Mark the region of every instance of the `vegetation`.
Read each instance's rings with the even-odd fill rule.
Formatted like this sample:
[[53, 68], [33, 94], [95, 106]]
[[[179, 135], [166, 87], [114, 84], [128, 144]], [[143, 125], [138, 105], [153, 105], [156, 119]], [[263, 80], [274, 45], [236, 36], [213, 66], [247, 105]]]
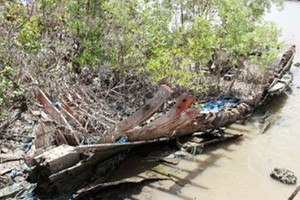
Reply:
[[[162, 0], [158, 1], [150, 0], [130, 0], [126, 1], [114, 0], [68, 0], [64, 1], [46, 0], [37, 0], [32, 4], [22, 4], [15, 0], [11, 1], [0, 1], [0, 105], [9, 106], [15, 98], [24, 93], [21, 76], [24, 68], [35, 74], [40, 74], [46, 71], [50, 73], [50, 78], [54, 80], [63, 78], [57, 75], [61, 69], [68, 72], [69, 80], [76, 78], [85, 68], [92, 68], [96, 69], [101, 66], [117, 70], [125, 74], [132, 74], [148, 78], [155, 83], [165, 82], [203, 91], [207, 91], [207, 84], [217, 85], [224, 61], [243, 68], [243, 60], [248, 59], [259, 62], [262, 66], [275, 57], [278, 44], [277, 40], [279, 33], [278, 29], [271, 23], [264, 21], [263, 16], [273, 3], [282, 6], [283, 0], [200, 0]], [[205, 78], [206, 70], [212, 63], [215, 67], [216, 78], [208, 83]], [[263, 53], [258, 59], [257, 52]]]

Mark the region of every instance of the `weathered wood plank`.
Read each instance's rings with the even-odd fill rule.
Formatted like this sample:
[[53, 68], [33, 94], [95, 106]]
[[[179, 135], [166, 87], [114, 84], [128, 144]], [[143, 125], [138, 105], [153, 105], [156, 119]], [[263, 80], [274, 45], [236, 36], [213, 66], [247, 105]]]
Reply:
[[79, 188], [94, 176], [97, 171], [99, 172], [108, 166], [105, 160], [118, 153], [136, 146], [157, 142], [163, 142], [168, 140], [167, 138], [137, 142], [118, 144], [115, 143], [109, 144], [83, 145], [75, 147], [67, 145], [62, 145], [53, 149], [51, 149], [33, 158], [35, 164], [32, 168], [30, 175], [30, 181], [38, 183], [37, 190], [40, 194], [51, 195], [65, 194]]
[[[35, 129], [36, 137], [34, 142], [36, 150], [37, 149], [39, 149], [46, 148], [52, 145], [53, 142], [55, 137], [53, 133], [54, 132], [54, 128], [51, 122], [45, 122], [41, 120], [39, 124], [37, 125]], [[57, 141], [56, 142], [59, 144], [67, 144], [67, 141], [60, 143]], [[64, 136], [63, 139], [65, 140]]]
[[194, 99], [185, 94], [183, 94], [177, 99], [176, 103], [166, 114], [152, 122], [151, 124], [152, 126], [156, 126], [156, 128], [159, 128], [163, 126], [167, 123], [174, 119], [178, 118], [183, 111], [184, 111], [193, 103]]
[[58, 109], [54, 106], [53, 106], [51, 102], [42, 90], [37, 86], [33, 86], [32, 90], [36, 99], [40, 102], [41, 105], [43, 105], [46, 111], [50, 116], [51, 118], [59, 123], [67, 126], [70, 128], [71, 128], [69, 124], [65, 118]]
[[61, 145], [57, 147], [49, 150], [35, 157], [34, 156], [35, 163], [38, 163], [38, 166], [44, 166], [49, 170], [49, 174], [57, 173], [58, 172], [74, 165], [80, 160], [79, 153], [77, 153], [74, 149], [74, 147], [67, 145]]
[[199, 109], [195, 108], [191, 108], [180, 114], [180, 116], [173, 118], [172, 118], [167, 122], [163, 122], [163, 124], [159, 124], [155, 123], [153, 126], [153, 124], [149, 124], [151, 125], [140, 128], [134, 129], [127, 133], [127, 137], [128, 137], [130, 141], [138, 141], [155, 139], [156, 138], [167, 137], [169, 138], [173, 136], [173, 134], [176, 134], [176, 130], [190, 123], [196, 117], [199, 112]]
[[[154, 133], [156, 129], [156, 133], [160, 133], [160, 128], [164, 127], [164, 132], [166, 128], [166, 126], [170, 128], [170, 124], [174, 123], [173, 120], [177, 119], [181, 114], [184, 111], [191, 105], [194, 99], [185, 94], [183, 94], [177, 99], [176, 103], [166, 114], [152, 122], [150, 125], [140, 128], [133, 129], [127, 132], [126, 135], [129, 139], [130, 141], [143, 140], [147, 140], [144, 138], [153, 139], [163, 137], [164, 133], [162, 136], [155, 134]], [[166, 135], [170, 135], [167, 132]], [[149, 134], [148, 136], [146, 135]]]
[[158, 91], [153, 98], [148, 101], [145, 105], [131, 116], [126, 119], [122, 121], [117, 130], [119, 134], [116, 135], [119, 136], [125, 133], [129, 130], [135, 127], [140, 123], [146, 120], [150, 117], [151, 117], [154, 112], [168, 99], [173, 92], [169, 87], [165, 85], [161, 85]]
[[205, 131], [209, 129], [219, 128], [220, 127], [225, 126], [236, 121], [237, 120], [242, 118], [251, 112], [251, 108], [248, 104], [244, 103], [240, 103], [234, 108], [227, 108], [223, 110], [219, 111], [214, 111], [206, 113], [202, 112], [192, 121], [188, 124], [182, 127], [176, 131], [178, 136], [184, 135], [198, 131]]
[[44, 92], [37, 86], [29, 72], [25, 71], [24, 72], [24, 80], [30, 85], [32, 92], [37, 100], [39, 101], [41, 105], [43, 105], [46, 111], [50, 116], [52, 120], [57, 122], [60, 125], [65, 126], [68, 131], [63, 132], [67, 135], [63, 135], [66, 137], [65, 140], [62, 138], [60, 138], [60, 142], [65, 143], [63, 142], [68, 141], [70, 145], [75, 145], [73, 146], [79, 145], [78, 139], [77, 139], [76, 135], [72, 129], [72, 128], [66, 119], [63, 115], [51, 102]]
[[66, 141], [71, 145], [75, 145], [73, 146], [79, 145], [78, 139], [77, 139], [76, 135], [72, 129], [72, 128], [66, 119], [58, 109], [54, 106], [53, 106], [51, 102], [41, 89], [37, 86], [33, 86], [33, 88], [32, 90], [36, 98], [40, 103], [42, 105], [43, 105], [46, 111], [54, 121], [56, 121], [60, 124], [64, 125], [66, 127], [66, 131], [63, 132], [63, 134], [66, 138]]
[[160, 139], [156, 139], [145, 141], [139, 141], [124, 143], [110, 143], [104, 144], [86, 145], [80, 145], [75, 148], [75, 151], [79, 152], [77, 153], [90, 152], [88, 151], [95, 152], [99, 152], [108, 151], [122, 147], [130, 148], [141, 145], [147, 144], [160, 142], [164, 142], [168, 141], [168, 138], [158, 138]]

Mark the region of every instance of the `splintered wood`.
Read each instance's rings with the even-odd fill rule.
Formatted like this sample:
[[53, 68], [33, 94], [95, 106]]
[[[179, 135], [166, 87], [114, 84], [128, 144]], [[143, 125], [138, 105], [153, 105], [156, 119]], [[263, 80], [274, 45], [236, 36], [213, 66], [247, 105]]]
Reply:
[[131, 116], [126, 119], [120, 123], [118, 130], [119, 133], [122, 134], [137, 126], [140, 123], [146, 120], [153, 115], [153, 113], [159, 109], [163, 103], [165, 103], [173, 92], [168, 86], [164, 85], [161, 85], [158, 91], [153, 98], [148, 101], [145, 105]]
[[[171, 137], [174, 131], [187, 123], [197, 116], [199, 110], [195, 108], [189, 110], [186, 109], [193, 103], [193, 98], [183, 94], [178, 99], [175, 105], [164, 115], [148, 125], [141, 128], [132, 129], [132, 130], [126, 133], [126, 135], [129, 139], [131, 141], [143, 140], [147, 140], [156, 138], [161, 137]], [[183, 111], [187, 110], [186, 112]]]

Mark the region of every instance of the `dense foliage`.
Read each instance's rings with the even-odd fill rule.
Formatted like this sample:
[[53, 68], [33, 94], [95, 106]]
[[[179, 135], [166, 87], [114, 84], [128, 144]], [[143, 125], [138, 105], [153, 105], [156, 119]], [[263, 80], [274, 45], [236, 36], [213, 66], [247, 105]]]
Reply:
[[[155, 82], [167, 82], [205, 91], [206, 81], [204, 77], [206, 72], [204, 68], [213, 63], [216, 67], [217, 75], [221, 70], [223, 62], [242, 63], [246, 59], [251, 59], [263, 65], [275, 57], [278, 44], [277, 40], [279, 31], [273, 24], [263, 20], [263, 16], [273, 3], [282, 5], [282, 0], [170, 0], [130, 0], [126, 1], [114, 0], [68, 0], [64, 1], [54, 0], [17, 1], [0, 1], [0, 99], [0, 103], [10, 104], [8, 100], [20, 96], [24, 90], [21, 83], [21, 71], [25, 68], [35, 73], [50, 71], [53, 77], [62, 69], [69, 71], [72, 78], [86, 67], [96, 68], [100, 66], [117, 69], [123, 73], [129, 73], [146, 77]], [[256, 53], [261, 51], [262, 55], [258, 58]]]

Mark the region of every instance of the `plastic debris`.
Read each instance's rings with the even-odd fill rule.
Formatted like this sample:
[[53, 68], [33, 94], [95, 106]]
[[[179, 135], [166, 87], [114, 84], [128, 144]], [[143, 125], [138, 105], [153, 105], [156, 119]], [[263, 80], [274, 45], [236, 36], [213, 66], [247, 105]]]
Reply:
[[82, 145], [87, 144], [98, 144], [101, 138], [100, 136], [95, 136], [83, 137], [82, 135], [81, 139], [81, 143]]
[[123, 135], [115, 142], [118, 143], [125, 143], [129, 141], [127, 136]]
[[59, 104], [58, 100], [54, 99], [52, 99], [51, 102], [56, 108], [60, 108], [60, 104]]
[[34, 184], [30, 184], [25, 187], [21, 190], [19, 191], [15, 197], [15, 199], [34, 200], [36, 199], [34, 193], [34, 191], [37, 185], [35, 182]]
[[212, 100], [206, 101], [202, 106], [201, 111], [205, 111], [218, 110], [222, 107], [226, 105], [227, 104], [234, 104], [239, 102], [240, 100], [241, 99], [233, 98], [221, 98], [223, 99]]
[[119, 103], [115, 102], [116, 103], [113, 103], [109, 106], [112, 108], [116, 110], [120, 111], [124, 110], [123, 106]]
[[18, 170], [14, 169], [12, 169], [10, 174], [11, 174], [12, 177], [16, 177], [19, 173]]
[[28, 119], [27, 122], [28, 125], [34, 125], [34, 121], [30, 119]]
[[28, 152], [31, 148], [32, 144], [30, 143], [26, 143], [28, 144], [24, 144], [22, 147], [22, 150], [26, 152]]
[[31, 143], [32, 141], [35, 137], [27, 136], [26, 138], [25, 136], [24, 143]]
[[28, 164], [27, 163], [23, 163], [22, 165], [22, 169], [28, 171], [30, 170], [30, 168]]

